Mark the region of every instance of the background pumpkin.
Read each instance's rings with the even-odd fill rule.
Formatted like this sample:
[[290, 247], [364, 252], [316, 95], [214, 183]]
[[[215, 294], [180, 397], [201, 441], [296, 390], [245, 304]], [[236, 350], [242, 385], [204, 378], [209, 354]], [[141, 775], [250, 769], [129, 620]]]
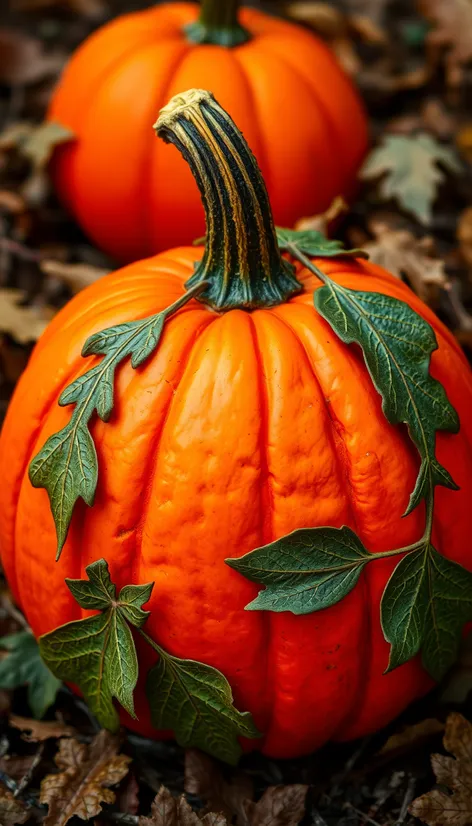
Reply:
[[[84, 615], [64, 583], [64, 577], [84, 578], [85, 565], [104, 556], [116, 586], [155, 581], [146, 631], [171, 653], [217, 666], [231, 683], [237, 708], [251, 711], [264, 738], [255, 744], [270, 756], [287, 757], [309, 752], [327, 740], [357, 737], [383, 725], [432, 685], [417, 657], [387, 675], [388, 649], [379, 624], [379, 600], [396, 561], [388, 558], [367, 567], [355, 589], [337, 605], [309, 616], [243, 611], [259, 588], [223, 563], [302, 526], [352, 526], [370, 551], [382, 551], [415, 541], [423, 533], [423, 507], [402, 518], [418, 472], [419, 459], [404, 427], [389, 426], [359, 349], [342, 343], [313, 307], [313, 293], [321, 284], [306, 269], [296, 269], [303, 292], [288, 298], [298, 287], [278, 252], [266, 195], [253, 160], [222, 111], [204, 92], [176, 103], [161, 128], [187, 155], [201, 186], [208, 219], [207, 248], [177, 248], [107, 276], [76, 297], [51, 324], [37, 346], [13, 398], [0, 441], [0, 531], [2, 559], [10, 586], [37, 636]], [[60, 561], [55, 565], [56, 533], [45, 491], [32, 488], [26, 468], [46, 439], [70, 421], [70, 409], [56, 405], [61, 390], [95, 363], [79, 356], [86, 337], [107, 326], [153, 314], [177, 299], [203, 255], [212, 307], [194, 300], [168, 321], [157, 354], [136, 371], [126, 362], [118, 372], [114, 413], [110, 422], [93, 421], [92, 429], [101, 471], [94, 508], [78, 505]], [[467, 539], [471, 531], [472, 457], [472, 377], [455, 339], [409, 289], [380, 268], [361, 261], [319, 259], [317, 265], [339, 283], [352, 288], [382, 293], [404, 300], [434, 327], [440, 347], [432, 356], [432, 374], [441, 381], [461, 418], [460, 433], [437, 435], [437, 454], [462, 489], [437, 488], [434, 529], [438, 549], [447, 557], [471, 568]], [[136, 703], [139, 723], [122, 716], [128, 726], [154, 737], [141, 684]], [[138, 638], [142, 675], [156, 659]], [[272, 280], [264, 276], [269, 261]]]
[[299, 218], [323, 211], [337, 194], [350, 195], [367, 146], [367, 122], [359, 96], [327, 47], [307, 30], [252, 9], [241, 9], [240, 23], [251, 37], [241, 45], [213, 45], [219, 42], [239, 44], [242, 30], [236, 25], [237, 1], [204, 0], [201, 13], [205, 26], [196, 25], [200, 9], [193, 3], [164, 4], [118, 18], [95, 33], [79, 49], [68, 65], [50, 106], [49, 118], [73, 130], [78, 140], [56, 149], [52, 166], [53, 179], [60, 196], [92, 239], [119, 261], [131, 261], [182, 243], [191, 243], [204, 232], [204, 214], [188, 168], [175, 150], [153, 140], [150, 124], [155, 113], [172, 96], [191, 87], [210, 88], [238, 124], [255, 153], [266, 180], [277, 224], [291, 226]]

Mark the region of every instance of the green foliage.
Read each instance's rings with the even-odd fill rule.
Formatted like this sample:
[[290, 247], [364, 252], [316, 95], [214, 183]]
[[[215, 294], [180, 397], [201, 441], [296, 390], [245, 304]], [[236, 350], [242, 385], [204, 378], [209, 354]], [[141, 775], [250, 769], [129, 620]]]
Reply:
[[367, 258], [368, 254], [365, 250], [356, 248], [352, 249], [345, 249], [344, 244], [337, 240], [329, 240], [320, 232], [316, 230], [305, 230], [299, 231], [283, 228], [276, 228], [276, 232], [279, 249], [290, 252], [290, 245], [294, 243], [301, 252], [312, 257], [348, 257]]
[[54, 676], [41, 658], [37, 642], [30, 631], [23, 631], [0, 638], [0, 647], [10, 653], [0, 661], [0, 689], [11, 690], [23, 685], [28, 685], [27, 693], [28, 703], [35, 719], [41, 719], [49, 708], [55, 701], [57, 693], [61, 685], [61, 681]]

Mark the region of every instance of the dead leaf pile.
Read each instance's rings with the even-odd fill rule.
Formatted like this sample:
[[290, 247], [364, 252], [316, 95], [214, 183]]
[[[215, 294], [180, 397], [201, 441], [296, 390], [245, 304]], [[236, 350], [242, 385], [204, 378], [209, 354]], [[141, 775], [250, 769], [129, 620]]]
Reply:
[[121, 743], [120, 739], [102, 730], [94, 739], [90, 745], [82, 744], [74, 739], [60, 739], [59, 750], [54, 759], [61, 772], [49, 775], [41, 782], [40, 802], [48, 805], [48, 814], [44, 821], [44, 826], [65, 826], [72, 817], [77, 816], [85, 820], [92, 818], [101, 811], [103, 802], [111, 804], [115, 801], [115, 794], [109, 787], [118, 783], [126, 776], [131, 758], [118, 753]]
[[449, 715], [444, 738], [444, 747], [453, 757], [436, 754], [432, 755], [431, 762], [438, 784], [451, 790], [450, 794], [440, 789], [435, 789], [416, 799], [410, 806], [410, 812], [430, 826], [469, 826], [472, 822], [472, 724], [457, 712]]

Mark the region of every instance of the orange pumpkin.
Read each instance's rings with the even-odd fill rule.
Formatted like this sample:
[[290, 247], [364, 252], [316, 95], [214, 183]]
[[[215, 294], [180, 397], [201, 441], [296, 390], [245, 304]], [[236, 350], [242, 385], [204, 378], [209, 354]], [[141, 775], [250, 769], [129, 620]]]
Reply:
[[[343, 344], [312, 304], [321, 282], [311, 272], [280, 257], [264, 186], [252, 156], [229, 119], [207, 93], [193, 93], [174, 100], [159, 122], [159, 128], [187, 157], [199, 182], [207, 214], [207, 247], [179, 247], [105, 277], [74, 298], [55, 318], [39, 342], [11, 402], [0, 442], [0, 530], [2, 559], [11, 588], [37, 636], [91, 613], [80, 608], [63, 582], [65, 577], [83, 578], [86, 565], [105, 557], [116, 586], [154, 581], [147, 632], [172, 654], [213, 665], [229, 679], [237, 708], [251, 711], [264, 738], [255, 745], [271, 756], [286, 757], [307, 753], [330, 739], [354, 738], [381, 727], [433, 684], [416, 657], [387, 675], [388, 648], [379, 623], [379, 600], [398, 559], [386, 557], [367, 567], [355, 588], [338, 604], [309, 616], [244, 611], [259, 588], [223, 562], [302, 527], [347, 525], [354, 529], [370, 551], [384, 551], [416, 541], [423, 533], [423, 507], [402, 518], [418, 473], [418, 455], [404, 427], [389, 425], [359, 348]], [[157, 313], [183, 295], [185, 282], [201, 278], [206, 292], [168, 319], [156, 354], [134, 370], [128, 360], [117, 371], [114, 411], [108, 423], [93, 418], [90, 425], [98, 456], [99, 478], [93, 509], [78, 501], [60, 560], [55, 565], [56, 533], [46, 491], [32, 488], [27, 467], [49, 437], [70, 422], [71, 410], [56, 403], [64, 387], [101, 360], [80, 358], [84, 339], [101, 329]], [[432, 374], [441, 381], [461, 418], [460, 433], [437, 433], [437, 455], [461, 487], [459, 491], [436, 488], [433, 533], [441, 554], [470, 568], [472, 469], [472, 376], [456, 342], [439, 320], [406, 286], [380, 268], [360, 260], [318, 258], [315, 265], [338, 285], [401, 299], [432, 325], [439, 345], [432, 357]], [[122, 714], [125, 724], [147, 735], [160, 736], [151, 726], [141, 683], [137, 684], [137, 722]], [[142, 674], [155, 660], [155, 653], [137, 639]]]
[[304, 29], [252, 9], [241, 9], [238, 27], [236, 0], [204, 0], [198, 25], [198, 5], [188, 3], [165, 4], [118, 18], [98, 31], [83, 44], [69, 64], [52, 101], [48, 118], [72, 129], [78, 140], [57, 148], [52, 166], [53, 179], [60, 197], [95, 243], [121, 262], [132, 261], [182, 243], [189, 244], [204, 233], [204, 215], [189, 170], [176, 151], [153, 140], [149, 125], [154, 114], [170, 97], [191, 87], [210, 88], [239, 125], [254, 151], [266, 179], [276, 223], [291, 227], [297, 219], [323, 211], [338, 194], [350, 196], [367, 144], [367, 122], [358, 94], [324, 43]]

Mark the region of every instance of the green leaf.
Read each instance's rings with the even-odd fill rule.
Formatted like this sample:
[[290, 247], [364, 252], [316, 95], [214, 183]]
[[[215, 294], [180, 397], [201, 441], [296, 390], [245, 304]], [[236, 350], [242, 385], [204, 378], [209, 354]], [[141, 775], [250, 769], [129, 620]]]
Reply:
[[104, 355], [104, 359], [65, 388], [59, 399], [60, 406], [76, 405], [70, 421], [62, 430], [51, 436], [31, 463], [29, 469], [29, 477], [33, 487], [47, 489], [57, 534], [57, 558], [59, 558], [66, 540], [74, 508], [80, 497], [89, 506], [93, 506], [98, 477], [98, 461], [95, 445], [88, 429], [89, 421], [95, 412], [103, 422], [108, 422], [114, 407], [114, 384], [116, 367], [125, 359], [131, 356], [131, 366], [136, 369], [151, 355], [158, 346], [166, 319], [177, 311], [193, 297], [206, 288], [207, 284], [200, 284], [190, 290], [162, 312], [144, 319], [116, 325], [90, 336], [85, 343], [82, 353], [84, 357], [91, 355]]
[[226, 563], [247, 578], [267, 586], [253, 601], [246, 606], [246, 610], [268, 610], [276, 612], [290, 611], [294, 614], [308, 614], [333, 605], [349, 593], [356, 584], [365, 564], [376, 557], [369, 554], [353, 531], [346, 527], [338, 529], [329, 527], [299, 529], [238, 559], [227, 559]]
[[448, 400], [444, 388], [429, 372], [431, 354], [438, 346], [432, 327], [404, 302], [382, 294], [352, 290], [326, 279], [326, 284], [315, 292], [315, 306], [343, 342], [361, 345], [366, 364], [375, 386], [382, 397], [384, 414], [391, 424], [405, 422], [408, 426], [410, 435], [420, 454], [422, 462], [417, 482], [407, 510], [407, 514], [438, 485], [457, 490], [457, 486], [446, 469], [435, 458], [435, 439], [438, 429], [456, 433], [459, 429], [459, 420], [456, 412]]
[[129, 624], [139, 629], [150, 615], [141, 606], [150, 599], [153, 583], [140, 586], [127, 585], [123, 588], [116, 599], [116, 589], [110, 579], [107, 562], [101, 559], [85, 568], [89, 580], [65, 580], [77, 603], [86, 609], [99, 609], [103, 613], [80, 620], [71, 622], [41, 637], [39, 641], [41, 655], [51, 670], [59, 679], [76, 684], [102, 727], [115, 732], [119, 727], [119, 716], [113, 704], [113, 698], [117, 699], [131, 716], [135, 718], [133, 695], [138, 676], [138, 664], [134, 641]]
[[0, 647], [10, 652], [5, 658], [0, 661], [0, 689], [11, 690], [26, 684], [28, 688], [28, 703], [35, 719], [41, 719], [49, 708], [55, 701], [57, 693], [61, 686], [61, 681], [53, 675], [41, 658], [38, 644], [31, 632], [23, 631], [18, 633], [0, 638]]
[[413, 657], [421, 650], [423, 665], [435, 680], [439, 681], [457, 659], [463, 625], [472, 619], [472, 573], [441, 555], [428, 543], [425, 548], [406, 555], [397, 566], [391, 577], [383, 594], [381, 606], [381, 619], [384, 636], [391, 645], [391, 649], [388, 670], [392, 670]]
[[179, 745], [186, 747], [196, 747], [230, 764], [236, 764], [241, 754], [241, 749], [237, 737], [257, 738], [261, 735], [256, 728], [249, 712], [241, 713], [235, 709], [230, 685], [224, 676], [216, 669], [198, 662], [174, 657], [160, 649], [160, 659], [148, 674], [146, 690], [151, 710], [152, 723], [158, 729], [172, 729]]
[[423, 133], [416, 135], [386, 135], [379, 146], [371, 152], [361, 172], [361, 178], [372, 179], [384, 175], [379, 188], [381, 197], [386, 200], [396, 198], [401, 207], [411, 212], [424, 224], [429, 224], [432, 216], [432, 204], [436, 198], [438, 186], [444, 179], [444, 175], [437, 166], [438, 162], [450, 172], [457, 174], [461, 173], [461, 166], [454, 151], [440, 143], [429, 134]]
[[299, 231], [277, 227], [276, 231], [278, 244], [281, 250], [286, 250], [290, 251], [290, 245], [295, 243], [299, 250], [307, 255], [314, 257], [347, 257], [368, 258], [368, 254], [365, 250], [357, 248], [351, 249], [345, 249], [344, 245], [341, 241], [335, 240], [328, 240], [321, 232], [314, 230], [303, 230]]

